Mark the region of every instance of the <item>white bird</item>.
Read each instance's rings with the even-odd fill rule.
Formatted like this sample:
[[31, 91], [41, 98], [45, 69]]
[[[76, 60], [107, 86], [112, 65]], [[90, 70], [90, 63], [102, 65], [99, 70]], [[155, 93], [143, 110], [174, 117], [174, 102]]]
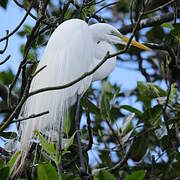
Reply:
[[[73, 81], [82, 75], [82, 74], [91, 70], [103, 59], [107, 52], [111, 54], [115, 52], [114, 48], [111, 44], [126, 44], [129, 39], [122, 35], [117, 29], [110, 25], [105, 23], [98, 23], [90, 26], [84, 21], [77, 19], [71, 19], [61, 24], [53, 33], [50, 38], [42, 58], [37, 68], [37, 70], [46, 65], [46, 68], [41, 71], [33, 80], [30, 89], [30, 93], [38, 89], [53, 86], [63, 85]], [[33, 137], [34, 130], [37, 129], [44, 134], [49, 133], [48, 135], [50, 139], [54, 136], [56, 132], [63, 134], [63, 129], [58, 130], [61, 122], [63, 128], [63, 122], [70, 106], [72, 106], [76, 101], [78, 95], [82, 96], [90, 86], [91, 82], [104, 79], [106, 77], [112, 72], [115, 66], [116, 58], [114, 57], [107, 60], [96, 72], [73, 85], [65, 89], [44, 92], [31, 96], [26, 102], [23, 109], [23, 116], [27, 117], [33, 114], [37, 114], [48, 110], [49, 114], [25, 121], [23, 125], [22, 134], [20, 142], [21, 158], [23, 162], [31, 145], [31, 140]], [[149, 50], [147, 47], [133, 40], [131, 44], [145, 50]]]

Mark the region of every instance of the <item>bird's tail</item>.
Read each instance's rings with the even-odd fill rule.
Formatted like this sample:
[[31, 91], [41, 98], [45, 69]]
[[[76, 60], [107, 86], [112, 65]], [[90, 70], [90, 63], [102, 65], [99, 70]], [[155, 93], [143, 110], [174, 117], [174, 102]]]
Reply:
[[[17, 150], [21, 152], [20, 156], [15, 164], [13, 172], [13, 175], [20, 173], [32, 144], [35, 138], [34, 131], [37, 130], [41, 132], [50, 141], [58, 140], [59, 135], [56, 133], [61, 133], [62, 138], [62, 134], [63, 130], [62, 130], [66, 113], [69, 108], [70, 105], [66, 99], [65, 90], [61, 90], [59, 91], [53, 91], [41, 93], [30, 97], [26, 102], [23, 108], [23, 117], [28, 117], [34, 114], [37, 114], [42, 113], [46, 111], [49, 111], [49, 113], [38, 117], [26, 120], [22, 123], [22, 132], [20, 140], [20, 149]], [[33, 90], [39, 89], [39, 84], [35, 83], [42, 82], [37, 79], [35, 79], [32, 83], [30, 91], [35, 91]], [[59, 129], [60, 125], [61, 123], [61, 129]]]

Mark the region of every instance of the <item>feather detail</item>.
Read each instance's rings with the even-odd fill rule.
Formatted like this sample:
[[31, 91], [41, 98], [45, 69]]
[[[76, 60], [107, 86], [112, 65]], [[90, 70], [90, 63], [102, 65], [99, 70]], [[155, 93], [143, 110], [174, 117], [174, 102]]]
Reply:
[[[30, 93], [38, 89], [53, 86], [57, 86], [66, 84], [80, 77], [84, 73], [89, 71], [92, 61], [94, 52], [93, 46], [92, 35], [87, 24], [83, 20], [75, 20], [67, 21], [60, 25], [53, 33], [48, 43], [43, 56], [37, 68], [37, 70], [46, 65], [46, 68], [41, 71], [33, 80], [30, 89]], [[40, 131], [44, 134], [48, 134], [50, 141], [54, 134], [59, 133], [63, 133], [63, 131], [58, 129], [60, 122], [62, 123], [62, 129], [63, 127], [63, 122], [65, 118], [66, 111], [76, 102], [77, 94], [82, 95], [88, 88], [92, 80], [92, 75], [86, 78], [67, 88], [60, 90], [56, 90], [52, 91], [44, 92], [34, 95], [27, 99], [24, 106], [23, 111], [23, 116], [27, 117], [33, 114], [37, 114], [48, 110], [49, 114], [39, 117], [25, 121], [24, 121], [23, 125], [22, 134], [20, 142], [20, 146], [21, 156], [18, 161], [20, 161], [18, 167], [17, 172], [23, 164], [29, 150], [31, 146], [31, 141], [34, 135], [34, 130], [38, 129]]]

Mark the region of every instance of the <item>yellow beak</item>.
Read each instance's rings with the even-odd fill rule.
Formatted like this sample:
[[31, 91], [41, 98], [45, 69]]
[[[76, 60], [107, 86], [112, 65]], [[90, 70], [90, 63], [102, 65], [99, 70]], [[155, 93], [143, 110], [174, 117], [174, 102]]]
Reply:
[[[148, 47], [134, 40], [132, 40], [131, 42], [131, 46], [132, 45], [143, 50], [144, 50], [148, 51], [153, 50]], [[121, 37], [122, 41], [126, 42], [127, 44], [129, 40], [129, 38], [123, 35]]]

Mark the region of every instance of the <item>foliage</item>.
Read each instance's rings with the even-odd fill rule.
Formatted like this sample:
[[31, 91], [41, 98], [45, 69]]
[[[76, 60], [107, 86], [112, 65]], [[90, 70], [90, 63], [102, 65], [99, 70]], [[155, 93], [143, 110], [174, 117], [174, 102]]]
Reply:
[[19, 156], [20, 155], [20, 151], [17, 151], [11, 158], [8, 163], [4, 163], [6, 162], [2, 160], [0, 162], [0, 172], [1, 176], [0, 179], [5, 180], [9, 179], [11, 176], [13, 166], [15, 162]]
[[[143, 52], [136, 48], [130, 47], [126, 53], [117, 57], [117, 69], [121, 74], [116, 75], [116, 82], [114, 83], [113, 78], [108, 78], [96, 85], [91, 86], [81, 100], [80, 105], [80, 113], [82, 126], [81, 133], [83, 152], [83, 157], [87, 167], [88, 173], [95, 179], [103, 180], [110, 179], [140, 180], [147, 179], [179, 179], [180, 175], [179, 131], [180, 123], [180, 103], [179, 99], [180, 71], [179, 65], [180, 53], [180, 31], [179, 16], [178, 12], [176, 19], [172, 17], [175, 8], [179, 8], [179, 2], [168, 4], [171, 1], [165, 0], [154, 1], [150, 0], [145, 6], [145, 12], [150, 12], [143, 16], [143, 21], [142, 30], [138, 30], [135, 35], [136, 39], [140, 41], [145, 42], [153, 49], [151, 52]], [[93, 3], [90, 1], [79, 2], [73, 1], [70, 3], [62, 1], [50, 1], [44, 18], [36, 29], [34, 24], [39, 17], [39, 5], [37, 0], [33, 5], [32, 15], [38, 17], [31, 23], [25, 21], [19, 30], [9, 38], [16, 36], [23, 41], [19, 46], [21, 59], [17, 61], [17, 67], [22, 59], [26, 58], [26, 63], [21, 65], [25, 70], [26, 75], [23, 80], [22, 70], [11, 92], [18, 94], [21, 99], [23, 90], [20, 85], [27, 82], [27, 78], [32, 68], [37, 67], [33, 64], [40, 59], [39, 55], [41, 51], [47, 43], [50, 35], [57, 26], [66, 20], [73, 18], [79, 18], [91, 23], [98, 22], [107, 22], [117, 27], [121, 27], [119, 30], [125, 34], [129, 33], [132, 26], [125, 26], [132, 22], [136, 23], [142, 7], [142, 0], [135, 0], [131, 5], [129, 1], [122, 0], [111, 5], [111, 1], [106, 1]], [[62, 150], [59, 152], [58, 142], [53, 142], [49, 143], [44, 135], [37, 131], [35, 133], [40, 142], [33, 142], [30, 152], [27, 157], [26, 166], [19, 178], [24, 179], [32, 178], [41, 180], [58, 179], [58, 168], [60, 161], [62, 161], [63, 171], [61, 175], [62, 180], [75, 179], [81, 178], [79, 161], [77, 147], [76, 133], [73, 119], [75, 115], [74, 111], [75, 107], [72, 107], [71, 112], [67, 114], [66, 120], [64, 124], [64, 138]], [[0, 109], [1, 117], [5, 119], [0, 125], [2, 126], [17, 105], [8, 106], [8, 99], [7, 88], [16, 78], [16, 73], [9, 60], [6, 64], [2, 64], [0, 74]], [[13, 139], [17, 139], [17, 132], [10, 126], [0, 133], [0, 137], [2, 140], [0, 150], [0, 179], [5, 180], [11, 176], [13, 166], [20, 153], [13, 154], [2, 145]], [[12, 2], [7, 0], [4, 0], [0, 2], [0, 9], [8, 12]], [[136, 80], [136, 86], [131, 86], [131, 72], [135, 70], [141, 78]], [[21, 3], [25, 9], [28, 9], [32, 1], [30, 0], [17, 1]], [[122, 50], [123, 45], [117, 45], [116, 50]], [[162, 21], [153, 23], [153, 20], [157, 20], [156, 15]], [[90, 125], [85, 122], [89, 117], [91, 121]], [[1, 59], [5, 58], [6, 52], [1, 54]], [[143, 29], [150, 22], [149, 28]], [[3, 48], [4, 42], [0, 42]], [[9, 51], [13, 56], [14, 52]], [[127, 83], [122, 84], [122, 80]], [[93, 145], [91, 141], [93, 135]], [[124, 70], [128, 73], [123, 74]]]

